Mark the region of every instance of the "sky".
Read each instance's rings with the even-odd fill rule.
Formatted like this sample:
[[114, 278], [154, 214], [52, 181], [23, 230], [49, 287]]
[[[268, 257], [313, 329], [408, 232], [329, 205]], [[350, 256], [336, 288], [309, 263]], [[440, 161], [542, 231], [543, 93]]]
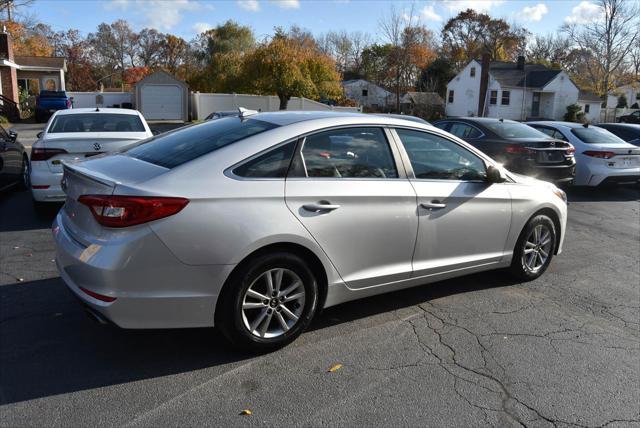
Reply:
[[376, 0], [36, 0], [18, 13], [28, 14], [57, 30], [78, 29], [84, 35], [94, 31], [101, 22], [109, 23], [119, 19], [126, 19], [136, 31], [148, 26], [191, 40], [199, 33], [230, 19], [252, 28], [258, 40], [271, 35], [275, 26], [288, 27], [295, 24], [317, 35], [332, 30], [361, 31], [370, 33], [374, 40], [381, 38], [378, 28], [380, 21], [392, 7], [408, 16], [412, 8], [414, 17], [437, 34], [446, 20], [468, 7], [523, 26], [534, 34], [554, 34], [564, 22], [584, 23], [598, 16], [600, 10], [593, 2], [586, 0], [419, 0], [412, 1], [396, 0], [392, 1]]

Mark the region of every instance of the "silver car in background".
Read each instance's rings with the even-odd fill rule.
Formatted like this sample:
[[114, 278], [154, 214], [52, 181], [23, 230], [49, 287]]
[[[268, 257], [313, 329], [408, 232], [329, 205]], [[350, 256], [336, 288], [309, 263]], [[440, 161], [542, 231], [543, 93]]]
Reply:
[[244, 111], [240, 116], [218, 119], [157, 136], [122, 153], [65, 165], [63, 184], [67, 198], [53, 225], [59, 271], [67, 285], [93, 315], [126, 328], [218, 327], [234, 344], [256, 351], [271, 350], [289, 343], [305, 329], [319, 309], [355, 299], [491, 269], [508, 268], [521, 280], [535, 279], [546, 270], [554, 254], [560, 253], [566, 227], [566, 195], [552, 184], [509, 173], [473, 147], [435, 127], [399, 119], [371, 115], [324, 112], [290, 112], [253, 114]]

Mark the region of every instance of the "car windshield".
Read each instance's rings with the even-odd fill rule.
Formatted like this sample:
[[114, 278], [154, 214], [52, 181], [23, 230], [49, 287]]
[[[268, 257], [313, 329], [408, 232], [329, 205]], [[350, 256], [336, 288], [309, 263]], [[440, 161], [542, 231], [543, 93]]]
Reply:
[[167, 168], [173, 168], [228, 145], [263, 132], [277, 127], [279, 125], [254, 119], [242, 119], [238, 117], [227, 117], [180, 129], [176, 131], [160, 135], [133, 147], [126, 151], [129, 156]]
[[484, 126], [503, 138], [540, 138], [549, 139], [549, 136], [527, 125], [516, 122], [506, 122], [496, 121], [494, 122], [490, 122], [482, 123]]
[[145, 132], [145, 128], [139, 116], [130, 114], [104, 113], [99, 113], [85, 113], [58, 115], [54, 119], [47, 133], [67, 133], [90, 132]]
[[591, 127], [586, 128], [582, 127], [572, 129], [571, 132], [584, 143], [593, 144], [624, 144], [625, 141], [606, 130], [601, 128]]

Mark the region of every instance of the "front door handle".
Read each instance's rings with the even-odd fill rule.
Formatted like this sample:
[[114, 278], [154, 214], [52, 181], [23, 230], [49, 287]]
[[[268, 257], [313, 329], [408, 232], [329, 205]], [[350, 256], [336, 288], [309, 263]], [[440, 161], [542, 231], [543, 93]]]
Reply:
[[339, 206], [341, 205], [330, 204], [326, 202], [322, 201], [321, 202], [308, 204], [303, 205], [302, 208], [308, 211], [314, 212], [331, 211], [335, 210], [341, 207]]
[[441, 209], [446, 207], [446, 204], [442, 203], [441, 202], [437, 200], [432, 200], [434, 201], [421, 203], [421, 207], [428, 209]]

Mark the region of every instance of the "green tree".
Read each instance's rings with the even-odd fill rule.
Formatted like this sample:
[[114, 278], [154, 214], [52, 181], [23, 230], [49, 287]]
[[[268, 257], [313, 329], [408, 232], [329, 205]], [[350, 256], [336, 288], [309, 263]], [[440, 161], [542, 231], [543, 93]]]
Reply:
[[436, 92], [444, 98], [446, 94], [446, 89], [449, 82], [455, 75], [450, 62], [442, 58], [436, 58], [433, 62], [423, 69], [418, 80], [417, 87], [419, 91], [432, 92]]
[[617, 108], [627, 108], [628, 104], [628, 101], [625, 94], [622, 94], [618, 97], [616, 109]]

